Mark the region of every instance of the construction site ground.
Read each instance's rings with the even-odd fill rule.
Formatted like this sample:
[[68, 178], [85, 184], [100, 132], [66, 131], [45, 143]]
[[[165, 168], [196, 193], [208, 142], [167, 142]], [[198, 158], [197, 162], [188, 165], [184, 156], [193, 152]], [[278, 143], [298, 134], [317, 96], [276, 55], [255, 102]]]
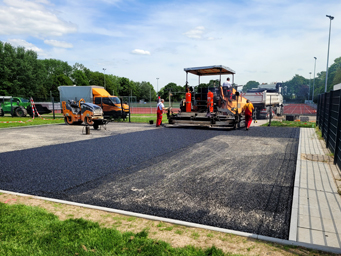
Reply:
[[118, 209], [191, 222], [284, 239], [288, 239], [298, 145], [299, 129], [291, 128], [252, 127], [249, 131], [242, 130], [221, 130], [182, 128], [159, 128], [145, 124], [128, 124], [112, 123], [107, 126], [107, 130], [91, 130], [91, 135], [82, 135], [82, 126], [55, 125], [1, 130], [3, 140], [0, 146], [2, 171], [0, 175], [0, 189], [17, 192]]

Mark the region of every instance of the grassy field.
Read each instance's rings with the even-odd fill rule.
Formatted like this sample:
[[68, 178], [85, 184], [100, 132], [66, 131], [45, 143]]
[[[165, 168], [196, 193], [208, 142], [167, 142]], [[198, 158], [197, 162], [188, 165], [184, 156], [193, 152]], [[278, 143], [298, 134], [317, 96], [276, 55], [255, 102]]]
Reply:
[[[42, 125], [53, 124], [57, 124], [64, 123], [64, 119], [63, 115], [55, 115], [55, 119], [53, 119], [53, 115], [51, 114], [46, 114], [48, 115], [43, 115], [42, 118], [36, 117], [37, 118], [33, 119], [30, 117], [14, 117], [8, 116], [0, 117], [0, 128], [20, 127], [23, 126]], [[130, 121], [134, 123], [148, 123], [149, 125], [149, 121], [152, 120], [155, 125], [156, 121], [156, 114], [132, 114], [130, 119], [132, 119]], [[165, 113], [163, 116], [163, 123], [168, 123], [167, 116]], [[118, 120], [113, 121], [115, 122], [129, 122], [129, 118], [125, 120], [122, 119]]]
[[222, 251], [212, 247], [204, 250], [192, 247], [178, 248], [173, 248], [167, 242], [153, 240], [148, 238], [148, 233], [145, 229], [138, 233], [126, 232], [122, 233], [115, 229], [100, 227], [98, 223], [81, 219], [69, 219], [61, 222], [58, 217], [41, 208], [22, 205], [7, 205], [0, 202], [0, 254], [3, 255], [105, 255], [224, 255]]
[[92, 209], [69, 205], [33, 198], [0, 193], [0, 255], [140, 255], [275, 255], [332, 255], [295, 246], [288, 246], [220, 232], [177, 225], [164, 222], [150, 220]]
[[[315, 122], [309, 122], [291, 121], [271, 121], [271, 126], [276, 127], [300, 127], [311, 128], [315, 128], [316, 124]], [[264, 124], [261, 126], [267, 126], [270, 124], [268, 123]]]

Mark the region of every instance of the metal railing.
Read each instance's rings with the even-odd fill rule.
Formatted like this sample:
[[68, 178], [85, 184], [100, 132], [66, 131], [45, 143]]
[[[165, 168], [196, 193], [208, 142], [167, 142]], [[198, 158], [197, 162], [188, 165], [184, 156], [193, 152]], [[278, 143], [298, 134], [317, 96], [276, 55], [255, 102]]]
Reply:
[[335, 91], [331, 91], [328, 93], [320, 94], [318, 97], [317, 108], [317, 112], [316, 123], [321, 131], [322, 136], [326, 143], [326, 147], [334, 154], [334, 164], [337, 164], [341, 170], [341, 142], [340, 138], [341, 132], [341, 90], [337, 90]]

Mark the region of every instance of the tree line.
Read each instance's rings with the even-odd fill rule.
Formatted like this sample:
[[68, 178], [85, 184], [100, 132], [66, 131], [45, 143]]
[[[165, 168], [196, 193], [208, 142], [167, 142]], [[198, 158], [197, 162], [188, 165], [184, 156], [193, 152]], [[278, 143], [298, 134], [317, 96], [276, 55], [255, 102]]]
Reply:
[[[289, 100], [298, 100], [302, 101], [304, 100], [311, 99], [314, 94], [314, 100], [316, 103], [318, 95], [324, 93], [325, 89], [326, 71], [322, 71], [317, 73], [314, 80], [312, 73], [311, 79], [307, 79], [300, 75], [296, 74], [291, 80], [283, 82], [281, 80], [276, 82], [282, 82], [282, 86], [284, 99]], [[329, 67], [328, 71], [327, 88], [327, 92], [333, 90], [333, 86], [337, 84], [341, 83], [341, 57], [335, 59], [333, 64]], [[255, 81], [249, 81], [243, 88], [244, 92], [252, 88], [257, 88], [260, 83]]]
[[[0, 96], [13, 96], [32, 97], [37, 101], [49, 101], [52, 95], [59, 102], [59, 94], [58, 87], [62, 85], [76, 85], [80, 86], [91, 85], [97, 85], [104, 86], [110, 94], [118, 96], [136, 96], [137, 100], [155, 101], [158, 96], [151, 83], [144, 81], [140, 82], [136, 82], [124, 77], [120, 77], [110, 74], [106, 74], [96, 71], [92, 71], [81, 64], [77, 63], [71, 66], [65, 61], [54, 59], [38, 59], [37, 53], [32, 50], [27, 50], [22, 46], [15, 47], [8, 43], [4, 43], [0, 40]], [[283, 95], [286, 100], [302, 100], [311, 99], [313, 88], [313, 79], [307, 79], [297, 74], [291, 80], [283, 82]], [[168, 101], [169, 94], [172, 93], [172, 101], [181, 101], [185, 96], [185, 85], [178, 85], [175, 83], [171, 82], [161, 88], [158, 95]], [[328, 82], [327, 91], [332, 90], [335, 84], [341, 83], [341, 57], [338, 57], [330, 67], [328, 71]], [[318, 95], [324, 92], [326, 71], [318, 72], [315, 78], [314, 91], [314, 100], [316, 101]], [[198, 86], [195, 86], [195, 90], [205, 87], [215, 87], [219, 86], [219, 80], [212, 80], [208, 83], [202, 83]], [[243, 87], [243, 91], [257, 87], [260, 82], [250, 81]]]
[[124, 77], [120, 77], [110, 74], [106, 74], [92, 71], [81, 64], [77, 63], [71, 67], [66, 61], [54, 59], [38, 59], [37, 53], [32, 50], [27, 50], [23, 47], [14, 47], [8, 43], [4, 43], [0, 41], [0, 96], [19, 96], [27, 98], [32, 97], [37, 101], [49, 101], [52, 95], [59, 102], [59, 94], [58, 87], [62, 85], [75, 85], [79, 86], [94, 85], [105, 86], [108, 92], [116, 96], [128, 96], [132, 95], [137, 97], [137, 100], [143, 99], [148, 100], [156, 100], [156, 93], [152, 85], [148, 82], [135, 82]]

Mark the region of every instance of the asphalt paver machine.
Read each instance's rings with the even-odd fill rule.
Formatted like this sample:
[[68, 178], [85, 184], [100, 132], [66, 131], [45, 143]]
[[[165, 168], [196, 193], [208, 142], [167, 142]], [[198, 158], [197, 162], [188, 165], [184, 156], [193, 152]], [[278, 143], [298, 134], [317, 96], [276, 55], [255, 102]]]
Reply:
[[[222, 86], [222, 75], [232, 75], [232, 86], [234, 83], [234, 71], [228, 67], [221, 65], [213, 65], [215, 66], [196, 67], [183, 69], [186, 73], [186, 97], [180, 105], [180, 109], [176, 114], [171, 107], [167, 109], [167, 117], [170, 124], [166, 126], [174, 125], [195, 126], [236, 128], [245, 127], [245, 117], [242, 113], [242, 108], [246, 103], [246, 99], [241, 96], [234, 86], [228, 90], [227, 88]], [[213, 87], [203, 88], [199, 86], [195, 88], [188, 85], [188, 75], [191, 74], [197, 75], [199, 79], [198, 85], [200, 85], [200, 80], [201, 76], [219, 76], [219, 85]]]

